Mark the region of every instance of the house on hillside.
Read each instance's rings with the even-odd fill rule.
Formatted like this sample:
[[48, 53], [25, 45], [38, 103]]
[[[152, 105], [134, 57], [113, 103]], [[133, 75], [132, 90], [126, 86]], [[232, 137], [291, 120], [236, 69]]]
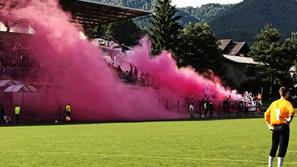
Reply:
[[228, 80], [232, 82], [237, 88], [240, 88], [244, 82], [255, 79], [255, 78], [251, 76], [247, 76], [246, 71], [247, 73], [248, 66], [250, 66], [258, 64], [258, 63], [254, 61], [251, 57], [236, 56], [230, 55], [225, 55], [225, 54], [223, 55], [224, 59], [224, 64], [223, 62], [226, 71], [224, 77]]
[[250, 52], [250, 48], [246, 42], [238, 42], [234, 41], [231, 39], [221, 39], [223, 40], [219, 40], [220, 44], [219, 47], [222, 51], [223, 55], [224, 67], [226, 71], [225, 70], [224, 78], [232, 83], [236, 88], [240, 88], [243, 83], [247, 81], [252, 80], [255, 78], [253, 77], [248, 77], [246, 73], [249, 66], [258, 64], [250, 57], [248, 57], [248, 53]]

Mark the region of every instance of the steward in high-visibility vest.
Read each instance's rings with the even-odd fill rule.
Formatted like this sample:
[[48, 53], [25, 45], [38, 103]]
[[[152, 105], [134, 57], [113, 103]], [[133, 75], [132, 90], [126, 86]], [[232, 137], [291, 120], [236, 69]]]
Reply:
[[15, 106], [15, 123], [18, 124], [20, 115], [21, 113], [21, 107], [19, 106]]

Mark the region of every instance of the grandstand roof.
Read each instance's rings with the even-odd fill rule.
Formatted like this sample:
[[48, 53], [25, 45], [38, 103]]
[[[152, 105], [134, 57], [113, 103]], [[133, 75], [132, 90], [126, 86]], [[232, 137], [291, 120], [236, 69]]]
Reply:
[[6, 93], [10, 93], [25, 92], [38, 92], [37, 88], [34, 87], [30, 85], [12, 85], [8, 87], [3, 91]]
[[148, 15], [150, 14], [150, 12], [143, 10], [136, 9], [116, 6], [108, 5], [101, 3], [95, 0], [60, 0], [60, 3], [63, 9], [63, 10], [68, 11], [72, 14], [74, 20], [78, 22], [86, 27], [91, 27], [104, 24], [126, 20], [132, 18]]
[[[109, 5], [101, 3], [96, 0], [59, 0], [61, 6], [64, 11], [69, 12], [72, 14], [73, 19], [74, 23], [76, 21], [86, 27], [91, 27], [99, 25], [107, 24], [108, 23], [117, 22], [137, 17], [144, 16], [151, 14], [149, 11], [131, 8]], [[5, 0], [0, 0], [0, 8], [4, 6], [5, 6]]]

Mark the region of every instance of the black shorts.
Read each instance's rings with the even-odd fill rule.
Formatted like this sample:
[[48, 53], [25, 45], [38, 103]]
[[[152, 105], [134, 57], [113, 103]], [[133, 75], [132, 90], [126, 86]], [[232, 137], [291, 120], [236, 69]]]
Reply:
[[270, 152], [270, 156], [275, 158], [278, 147], [279, 147], [278, 157], [285, 157], [287, 151], [288, 143], [289, 143], [290, 129], [289, 125], [285, 124], [281, 125], [276, 125], [272, 126], [274, 127], [272, 135], [272, 146]]

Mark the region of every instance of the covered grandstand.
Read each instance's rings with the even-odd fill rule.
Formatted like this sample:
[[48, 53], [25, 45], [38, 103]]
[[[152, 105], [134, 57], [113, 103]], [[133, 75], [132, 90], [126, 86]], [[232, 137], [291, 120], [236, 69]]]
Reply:
[[[52, 79], [50, 75], [48, 80], [41, 81], [32, 81], [31, 76], [38, 77], [38, 72], [42, 70], [42, 65], [36, 63], [29, 57], [30, 51], [27, 47], [22, 44], [26, 43], [28, 46], [31, 37], [35, 34], [34, 28], [27, 24], [7, 24], [6, 18], [0, 15], [0, 82], [10, 80], [17, 85], [23, 86], [32, 85], [38, 90], [38, 96], [44, 96], [39, 94], [47, 93], [42, 91], [45, 87], [61, 87], [61, 85], [57, 85], [57, 83], [50, 82]], [[77, 24], [82, 25], [83, 28], [88, 28], [115, 22], [121, 22], [133, 18], [145, 16], [150, 14], [150, 12], [142, 10], [122, 7], [108, 5], [97, 2], [93, 0], [60, 0], [60, 4], [63, 10], [70, 13], [72, 17], [70, 21]], [[14, 104], [19, 103], [24, 97], [24, 93], [20, 94], [4, 93], [7, 88], [12, 85], [8, 85], [0, 89], [0, 103], [4, 104], [7, 111], [13, 111]], [[14, 8], [16, 4], [21, 1], [16, 0], [11, 0], [14, 2], [7, 6], [6, 5], [7, 0], [0, 0], [0, 11], [5, 8]], [[40, 114], [35, 111], [30, 111], [30, 115], [27, 115], [28, 119], [27, 120], [31, 122]], [[35, 110], [33, 106], [26, 110]], [[13, 116], [11, 112], [9, 116]], [[27, 96], [33, 96], [31, 94]]]
[[[137, 9], [124, 7], [109, 5], [102, 3], [99, 2], [95, 0], [59, 0], [59, 2], [63, 10], [67, 12], [70, 12], [72, 16], [73, 22], [77, 22], [85, 27], [92, 27], [106, 24], [115, 22], [124, 21], [128, 19], [144, 16], [146, 16], [150, 14], [150, 12], [148, 11]], [[7, 0], [0, 0], [0, 10], [6, 6], [5, 4], [7, 4]], [[17, 0], [10, 0], [14, 2], [9, 4], [11, 5], [9, 7], [13, 8], [17, 4], [21, 2]]]
[[85, 27], [91, 27], [105, 24], [109, 23], [122, 21], [133, 18], [138, 17], [145, 16], [150, 14], [150, 12], [143, 10], [124, 7], [115, 6], [103, 4], [95, 0], [60, 0], [60, 3], [63, 9], [63, 10], [71, 12], [74, 20], [81, 24]]

